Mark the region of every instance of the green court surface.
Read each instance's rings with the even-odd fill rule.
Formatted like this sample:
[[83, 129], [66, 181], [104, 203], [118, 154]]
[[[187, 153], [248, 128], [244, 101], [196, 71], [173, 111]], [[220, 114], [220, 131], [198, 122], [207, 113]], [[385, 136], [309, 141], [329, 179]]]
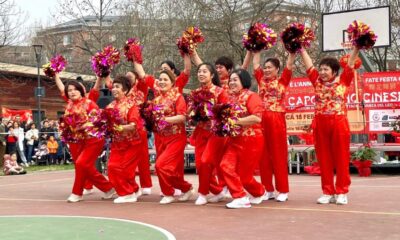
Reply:
[[93, 239], [116, 240], [120, 240], [124, 239], [131, 240], [175, 240], [172, 234], [165, 230], [152, 225], [127, 220], [106, 218], [84, 217], [52, 216], [2, 216], [0, 219], [0, 240], [89, 240]]

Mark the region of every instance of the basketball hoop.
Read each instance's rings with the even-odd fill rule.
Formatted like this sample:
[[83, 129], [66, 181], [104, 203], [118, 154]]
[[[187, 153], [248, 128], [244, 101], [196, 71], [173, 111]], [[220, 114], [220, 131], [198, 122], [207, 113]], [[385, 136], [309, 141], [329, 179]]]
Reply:
[[348, 54], [351, 50], [353, 47], [353, 45], [351, 41], [345, 41], [347, 42], [342, 42], [341, 45], [345, 54]]

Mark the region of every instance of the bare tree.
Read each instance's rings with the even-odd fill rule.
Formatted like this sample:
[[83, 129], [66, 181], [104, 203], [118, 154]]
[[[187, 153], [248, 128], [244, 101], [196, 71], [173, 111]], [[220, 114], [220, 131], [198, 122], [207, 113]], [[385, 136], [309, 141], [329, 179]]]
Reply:
[[25, 20], [23, 12], [17, 7], [14, 0], [0, 0], [0, 48], [7, 46], [13, 45], [17, 43], [21, 40], [20, 35], [22, 28], [21, 29], [22, 24]]

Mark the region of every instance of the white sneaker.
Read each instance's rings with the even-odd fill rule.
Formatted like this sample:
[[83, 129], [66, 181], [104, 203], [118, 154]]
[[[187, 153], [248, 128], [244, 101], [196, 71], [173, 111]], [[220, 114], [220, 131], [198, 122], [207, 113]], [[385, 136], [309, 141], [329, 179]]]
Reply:
[[347, 195], [345, 194], [339, 194], [338, 196], [337, 194], [336, 204], [339, 205], [344, 205], [348, 204], [348, 202]]
[[94, 189], [84, 189], [83, 191], [83, 195], [89, 195], [94, 193]]
[[251, 204], [257, 204], [255, 205], [262, 203], [263, 199], [263, 196], [265, 195], [263, 195], [259, 197], [254, 197], [250, 195], [249, 200]]
[[205, 195], [199, 194], [199, 195], [195, 202], [195, 205], [204, 205], [208, 203], [207, 199]]
[[175, 201], [175, 198], [172, 196], [164, 196], [159, 203], [162, 204], [169, 204]]
[[222, 193], [223, 192], [225, 198], [232, 198], [231, 194], [230, 193], [228, 188], [227, 187], [228, 186], [223, 187]]
[[73, 203], [78, 202], [83, 200], [83, 197], [75, 194], [72, 194], [68, 197], [67, 202]]
[[105, 192], [102, 198], [104, 200], [112, 199], [115, 194], [115, 189], [113, 188], [107, 192]]
[[117, 204], [122, 203], [130, 203], [137, 202], [137, 198], [135, 193], [132, 194], [124, 196], [121, 196], [115, 199], [114, 200], [113, 202]]
[[288, 193], [279, 193], [277, 197], [276, 196], [276, 201], [279, 202], [284, 202], [288, 200]]
[[267, 190], [263, 196], [263, 200], [265, 201], [268, 200], [275, 199], [275, 197], [274, 192], [267, 192]]
[[189, 191], [185, 192], [182, 196], [178, 198], [178, 201], [184, 202], [189, 200], [189, 198], [193, 195], [194, 191], [191, 187], [191, 189]]
[[225, 198], [225, 194], [222, 190], [222, 192], [209, 198], [208, 201], [208, 202], [212, 203], [216, 203], [221, 201], [225, 199], [226, 197]]
[[[179, 189], [174, 189], [174, 192], [173, 196], [180, 196], [182, 193], [183, 192]], [[160, 191], [160, 196], [165, 196], [162, 191], [161, 193]]]
[[142, 188], [141, 191], [142, 195], [151, 195], [151, 188]]
[[249, 199], [246, 195], [245, 197], [239, 198], [234, 199], [234, 200], [229, 203], [226, 204], [226, 207], [231, 209], [246, 208], [250, 208], [251, 206]]
[[317, 199], [317, 203], [320, 204], [324, 204], [335, 203], [336, 201], [335, 196], [333, 195], [329, 195], [323, 194], [322, 196]]

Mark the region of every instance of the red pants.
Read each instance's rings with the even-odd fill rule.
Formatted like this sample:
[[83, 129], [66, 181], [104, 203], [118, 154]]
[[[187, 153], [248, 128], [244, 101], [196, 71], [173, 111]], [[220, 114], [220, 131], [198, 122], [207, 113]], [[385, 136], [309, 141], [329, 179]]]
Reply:
[[281, 193], [289, 193], [288, 168], [288, 151], [286, 127], [285, 113], [278, 112], [264, 111], [263, 114], [262, 123], [265, 143], [265, 147], [260, 164], [260, 173], [262, 182], [268, 192], [274, 192], [273, 179], [273, 174], [275, 178], [275, 186], [277, 191]]
[[142, 156], [141, 155], [142, 151], [141, 147], [142, 143], [123, 142], [111, 143], [111, 152], [110, 157], [108, 163], [108, 172], [110, 181], [113, 185], [118, 195], [118, 196], [122, 196], [129, 195], [133, 193], [138, 191], [139, 188], [136, 182], [134, 177], [136, 168]]
[[147, 132], [145, 131], [141, 131], [140, 136], [141, 134], [141, 144], [139, 148], [141, 149], [139, 162], [138, 165], [140, 184], [141, 188], [150, 188], [152, 187], [152, 183], [150, 169], [149, 154], [147, 136]]
[[99, 139], [93, 138], [91, 139], [85, 140], [78, 143], [70, 144], [70, 149], [72, 156], [78, 156], [74, 158], [75, 164], [75, 178], [73, 186], [72, 193], [81, 196], [82, 194], [86, 179], [95, 185], [100, 191], [106, 192], [112, 189], [111, 183], [100, 173], [99, 173], [95, 167], [95, 162], [102, 151], [105, 143], [104, 139]]
[[257, 136], [255, 137], [236, 137], [228, 139], [226, 145], [222, 160], [220, 165], [223, 172], [225, 181], [230, 192], [233, 198], [240, 198], [246, 196], [245, 190], [253, 196], [258, 198], [264, 194], [265, 190], [263, 185], [255, 180], [253, 174], [257, 164], [258, 164], [262, 155], [264, 145], [263, 136]]
[[219, 165], [222, 157], [224, 145], [226, 138], [219, 137], [215, 136], [212, 132], [206, 130], [198, 127], [193, 134], [195, 138], [195, 156], [196, 166], [199, 178], [199, 187], [198, 192], [201, 194], [206, 195], [210, 192], [214, 194], [219, 194], [222, 190], [224, 185], [220, 184], [223, 177], [219, 177], [217, 182], [216, 172], [215, 174], [216, 167], [220, 170]]
[[[80, 151], [76, 151], [79, 149], [79, 146], [75, 146], [71, 147], [73, 145], [78, 144], [76, 143], [70, 143], [67, 145], [69, 145], [71, 156], [74, 163], [75, 163], [75, 159], [77, 159], [80, 153]], [[93, 189], [93, 183], [89, 180], [87, 179], [84, 184], [84, 189]], [[73, 149], [75, 150], [72, 150]]]
[[[349, 124], [346, 116], [342, 115], [315, 115], [315, 127], [314, 134], [316, 155], [321, 168], [321, 181], [323, 193], [328, 195], [339, 194], [344, 194], [348, 192], [351, 181], [349, 172], [350, 142], [350, 135]], [[334, 184], [334, 175], [336, 171], [336, 184]]]
[[157, 157], [155, 166], [159, 180], [160, 186], [162, 193], [166, 196], [173, 196], [174, 192], [174, 188], [179, 189], [183, 192], [189, 191], [192, 187], [192, 185], [184, 180], [184, 151], [186, 144], [186, 133], [174, 135], [168, 136], [162, 136], [157, 134], [156, 141], [157, 146], [156, 147]]

